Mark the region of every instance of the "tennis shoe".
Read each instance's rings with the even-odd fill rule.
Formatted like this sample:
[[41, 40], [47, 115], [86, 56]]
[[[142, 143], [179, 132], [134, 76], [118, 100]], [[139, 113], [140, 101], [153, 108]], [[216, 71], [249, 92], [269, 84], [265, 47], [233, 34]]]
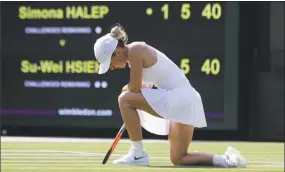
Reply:
[[224, 155], [226, 159], [226, 165], [227, 167], [238, 168], [245, 168], [247, 164], [247, 162], [245, 158], [241, 155], [239, 151], [232, 147], [228, 147], [228, 149], [226, 151]]
[[130, 150], [129, 153], [122, 157], [118, 159], [113, 161], [113, 164], [119, 165], [134, 166], [149, 166], [149, 159], [147, 153], [143, 151], [144, 152], [138, 152], [134, 150]]

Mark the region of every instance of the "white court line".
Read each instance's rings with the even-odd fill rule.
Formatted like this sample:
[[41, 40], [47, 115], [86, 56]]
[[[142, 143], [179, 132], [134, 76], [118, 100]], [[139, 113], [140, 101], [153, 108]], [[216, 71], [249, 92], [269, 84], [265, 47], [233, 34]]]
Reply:
[[[73, 151], [66, 151], [50, 150], [5, 150], [1, 152], [38, 152], [55, 153], [59, 153], [76, 154], [92, 156], [105, 156], [105, 153], [93, 153], [89, 152]], [[279, 162], [263, 161], [247, 161], [250, 163], [267, 164], [283, 164], [284, 166], [284, 162]], [[150, 156], [151, 158], [156, 159], [169, 159], [169, 157], [162, 157], [154, 156]], [[112, 154], [112, 156], [122, 156], [125, 154]]]
[[[43, 159], [47, 161], [47, 162], [51, 160], [57, 159], [56, 163], [57, 162], [68, 162], [68, 161], [72, 162], [77, 160], [80, 159], [84, 161], [90, 160], [93, 161], [103, 158], [104, 157], [102, 156], [106, 154], [100, 154], [101, 156], [79, 156], [81, 157], [75, 156], [57, 156], [46, 154], [39, 154], [42, 156], [25, 156], [28, 154], [23, 154], [24, 155], [23, 157], [22, 154], [9, 154], [11, 155], [1, 155], [1, 157], [2, 161], [16, 159], [22, 159], [21, 162], [23, 162], [23, 160], [30, 160], [26, 162], [30, 162], [32, 160], [35, 161], [34, 159], [39, 159], [37, 160]], [[283, 165], [284, 167], [284, 163], [282, 162], [268, 161], [248, 161], [249, 163], [256, 164], [264, 164]], [[169, 158], [167, 157], [154, 157], [150, 156], [150, 159], [155, 159], [156, 162], [170, 162]], [[116, 155], [111, 155], [111, 157], [119, 157], [123, 156], [118, 154]], [[65, 160], [68, 159], [70, 160]]]
[[[40, 151], [46, 151], [46, 150], [44, 149], [40, 149], [42, 148], [47, 148], [47, 146], [38, 146], [36, 147], [29, 145], [26, 146], [15, 146], [15, 148], [19, 149], [17, 150], [13, 149], [12, 151], [11, 149], [9, 150], [1, 150], [1, 152], [15, 152], [20, 151], [34, 153], [39, 153], [39, 151], [39, 150], [23, 150], [21, 149], [32, 148], [37, 148], [41, 150]], [[280, 155], [284, 155], [284, 152], [243, 152], [241, 153], [245, 155], [252, 154], [260, 154], [268, 156], [274, 156], [280, 154]], [[124, 151], [118, 150], [114, 152], [121, 153], [127, 153], [127, 151]], [[66, 153], [66, 151], [54, 150], [55, 152], [62, 153]], [[162, 153], [161, 154], [165, 153], [165, 151], [156, 151], [157, 155], [158, 154]], [[79, 152], [75, 151], [67, 151], [70, 153], [74, 152], [75, 154]], [[214, 153], [221, 153], [219, 152], [211, 152]], [[190, 150], [193, 152], [196, 150]], [[47, 150], [47, 151], [49, 151], [51, 150]], [[1, 148], [3, 149], [3, 147]], [[81, 151], [80, 153], [82, 153]], [[168, 153], [168, 150], [167, 151]]]
[[[166, 170], [177, 171], [184, 171], [182, 170], [188, 171], [192, 169], [191, 167], [187, 168], [173, 168], [172, 166], [166, 167], [152, 166], [154, 167], [146, 167], [130, 168], [132, 167], [124, 168], [119, 168], [113, 167], [115, 168], [105, 167], [81, 167], [61, 167], [57, 168], [57, 167], [47, 169], [50, 171], [51, 170], [56, 170], [67, 171], [65, 170], [72, 171], [80, 171], [84, 170], [101, 171], [106, 171], [104, 170], [113, 171], [135, 171], [142, 170], [149, 171], [147, 170], [153, 171], [157, 171], [155, 170], [161, 171], [162, 169], [166, 171]], [[2, 166], [1, 170], [19, 170], [17, 171], [26, 170], [35, 170], [37, 169], [42, 171], [43, 170], [42, 168], [32, 167], [25, 167], [13, 168], [7, 167], [3, 168]], [[220, 168], [192, 168], [196, 171], [219, 171], [222, 169]], [[240, 168], [237, 170], [242, 171], [259, 171], [265, 168]], [[229, 171], [235, 171], [238, 169], [234, 168], [232, 169], [226, 169]], [[276, 169], [272, 168], [274, 169], [270, 169], [270, 171], [280, 171], [280, 169]]]
[[[102, 160], [88, 160], [90, 161], [82, 160], [84, 161], [75, 160], [71, 161], [71, 160], [64, 161], [60, 160], [60, 161], [55, 160], [51, 161], [45, 160], [39, 161], [33, 160], [32, 164], [31, 161], [18, 161], [10, 160], [12, 161], [6, 160], [2, 160], [1, 163], [2, 166], [14, 166], [12, 167], [19, 166], [40, 166], [51, 165], [51, 164], [48, 163], [53, 163], [52, 165], [55, 166], [59, 166], [57, 165], [64, 166], [94, 166], [98, 166], [98, 163], [102, 163]], [[253, 165], [250, 165], [250, 167], [264, 167], [277, 168], [284, 167], [283, 165], [271, 164], [257, 164]], [[163, 161], [155, 161], [155, 163], [165, 163], [168, 161]], [[71, 163], [73, 164], [70, 164]], [[77, 164], [74, 164], [75, 163]]]
[[[43, 154], [45, 153], [37, 154], [20, 153], [3, 153], [2, 152], [1, 157], [40, 157], [44, 156], [49, 157], [68, 157], [75, 158], [73, 157], [77, 158], [86, 157], [86, 158], [90, 157], [92, 158], [97, 157], [101, 157], [106, 154], [101, 153], [103, 154], [101, 154], [99, 153], [95, 155], [91, 155], [69, 154]], [[120, 155], [116, 155], [114, 156], [118, 156]]]
[[[65, 153], [72, 154], [83, 154], [86, 152], [78, 151], [69, 151], [53, 150], [47, 150], [41, 149], [39, 150], [1, 150], [1, 153], [12, 152], [10, 153], [17, 152], [22, 152], [35, 153], [35, 154], [40, 152], [53, 153], [60, 153], [67, 154]], [[91, 152], [87, 152], [85, 153], [89, 153]]]
[[[55, 153], [62, 153], [73, 154], [77, 154], [87, 156], [85, 155], [92, 156], [105, 156], [105, 153], [92, 153], [88, 152], [72, 151], [66, 151], [48, 150], [31, 150], [32, 153], [33, 152], [38, 152]], [[248, 163], [261, 164], [271, 164], [280, 165], [284, 165], [284, 162], [265, 161], [248, 161]], [[1, 152], [26, 152], [26, 153], [30, 151], [30, 150], [5, 150]], [[153, 159], [169, 159], [169, 157], [165, 157], [151, 156], [150, 154], [150, 158]], [[113, 154], [110, 156], [122, 156], [125, 154]], [[14, 155], [18, 155], [13, 153], [12, 153]], [[17, 158], [19, 158], [18, 156]], [[80, 158], [79, 156], [78, 158]]]
[[[30, 158], [37, 157], [41, 157], [54, 158], [61, 157], [74, 158], [78, 158], [78, 155], [74, 154], [17, 154], [19, 153], [15, 154], [14, 153], [12, 154], [7, 154], [5, 153], [0, 156], [5, 158], [13, 157], [23, 157], [21, 158], [25, 157], [29, 158], [30, 156]], [[103, 155], [101, 156], [97, 155], [99, 156], [93, 156], [90, 155], [86, 156], [80, 156], [81, 159], [83, 157], [87, 158], [102, 157], [103, 157]]]
[[[4, 159], [9, 160], [16, 159], [20, 160], [18, 159], [22, 160], [27, 159], [25, 160], [30, 160], [30, 162], [35, 160], [36, 159], [43, 160], [41, 159], [48, 160], [55, 160], [55, 159], [59, 162], [61, 162], [61, 161], [70, 159], [71, 160], [75, 160], [82, 159], [86, 160], [91, 159], [96, 159], [92, 157], [71, 157], [73, 158], [67, 157], [53, 157], [55, 158], [50, 157], [43, 157], [45, 156], [39, 157], [22, 157], [14, 156], [10, 156], [8, 157], [1, 157], [2, 161]], [[99, 159], [98, 156], [97, 159]], [[102, 159], [104, 158], [103, 156]]]
[[[66, 142], [70, 143], [71, 142], [88, 142], [107, 143], [112, 143], [114, 138], [104, 139], [106, 138], [72, 138], [64, 137], [66, 138], [54, 137], [25, 137], [5, 136], [1, 136], [1, 142]], [[221, 144], [236, 143], [247, 143], [249, 142], [239, 141], [212, 141], [206, 140], [208, 141], [200, 140], [192, 140], [192, 142], [197, 143], [217, 143]], [[167, 136], [165, 136], [165, 139], [144, 139], [143, 142], [150, 143], [168, 143]], [[130, 143], [130, 140], [126, 138], [123, 138], [119, 141], [125, 143]], [[264, 143], [274, 144], [276, 143], [270, 142], [261, 142]]]
[[[31, 153], [39, 152], [43, 153], [44, 152], [49, 154], [50, 152], [53, 156], [53, 153], [57, 153], [70, 154], [75, 154], [77, 157], [78, 155], [91, 157], [98, 156], [104, 156], [107, 154], [105, 153], [93, 153], [89, 152], [73, 151], [65, 151], [49, 150], [4, 150], [2, 151], [1, 152], [1, 156], [4, 155], [18, 155], [17, 152], [26, 152], [24, 153], [33, 152]], [[150, 155], [151, 158], [158, 159], [169, 159], [169, 157], [158, 157], [154, 155]], [[116, 154], [112, 153], [111, 156], [115, 156], [119, 157], [125, 155], [123, 154]], [[35, 155], [39, 155], [37, 154], [32, 154]]]
[[[11, 157], [3, 159], [3, 156], [1, 162], [1, 163], [6, 162], [27, 162], [35, 162], [39, 163], [44, 162], [90, 162], [102, 162], [102, 160], [98, 158], [99, 159], [84, 159], [83, 161], [82, 158], [73, 159], [69, 159], [68, 157], [47, 158], [43, 157], [26, 157], [22, 159], [24, 160], [16, 161], [12, 159], [16, 159], [19, 160], [19, 157]], [[249, 165], [253, 164], [266, 165], [279, 166], [283, 166], [284, 168], [284, 163], [280, 162], [266, 161], [265, 162], [261, 161], [248, 161]], [[163, 162], [167, 163], [171, 161], [170, 160], [156, 159], [155, 162]], [[40, 159], [44, 159], [45, 160], [40, 160]], [[150, 159], [152, 159], [151, 156]], [[91, 158], [90, 156], [89, 158]], [[78, 159], [82, 159], [80, 160]]]
[[[13, 154], [17, 153], [17, 155], [24, 155], [28, 156], [41, 155], [42, 153], [42, 151], [32, 150], [28, 151], [30, 150], [3, 150], [2, 149], [1, 154]], [[60, 151], [56, 152], [49, 152], [50, 156], [54, 155], [57, 156], [68, 154], [72, 156], [78, 156], [78, 154], [92, 154], [92, 152], [76, 151]], [[282, 153], [268, 153], [263, 155], [267, 156], [266, 157], [268, 156], [285, 155]], [[166, 155], [164, 154], [169, 152], [162, 152], [161, 150], [161, 153], [156, 151], [155, 154], [150, 154], [153, 155], [157, 156]], [[241, 154], [246, 155], [256, 155], [259, 153], [253, 153], [255, 152], [250, 153], [244, 152]], [[126, 151], [114, 151], [117, 153], [121, 154], [125, 154], [128, 152]], [[107, 152], [103, 152], [105, 151], [100, 152], [97, 151], [96, 153], [101, 153], [103, 154]], [[16, 152], [21, 152], [26, 153], [28, 154], [20, 154]], [[220, 154], [217, 152], [211, 152], [213, 153]], [[49, 151], [48, 149], [47, 151]], [[43, 152], [45, 152], [44, 150]]]
[[[85, 163], [85, 165], [90, 165], [90, 164], [92, 162], [96, 162], [98, 163], [103, 161], [103, 157], [102, 159], [96, 159], [80, 160], [49, 160], [32, 160], [33, 165], [34, 164], [45, 163], [55, 163], [54, 165], [60, 164], [73, 163]], [[6, 165], [7, 165], [15, 163], [21, 163], [23, 165], [27, 165], [22, 163], [31, 163], [31, 161], [27, 160], [15, 160], [17, 161], [13, 160], [9, 159], [9, 160], [7, 159], [3, 160], [2, 158], [1, 162], [2, 166], [3, 164]], [[171, 161], [159, 160], [154, 161], [157, 162], [169, 162]], [[16, 158], [14, 159], [18, 159], [20, 158]], [[4, 164], [7, 163], [9, 164]], [[90, 163], [87, 163], [89, 162], [90, 162]]]
[[[1, 136], [1, 142], [70, 142], [98, 142], [96, 143], [106, 142], [110, 143], [113, 142], [113, 138], [111, 139], [89, 138], [66, 138], [42, 137], [15, 137], [5, 136]], [[151, 139], [144, 139], [143, 142], [150, 143], [164, 143], [168, 142], [167, 140]], [[120, 141], [121, 142], [126, 143], [130, 143], [129, 139], [122, 138]]]
[[[242, 152], [243, 155], [253, 155], [251, 154], [258, 155], [262, 155], [260, 154], [264, 155], [269, 156], [284, 155], [284, 152], [266, 152], [262, 153], [258, 152]], [[46, 146], [44, 147], [30, 147], [32, 146], [27, 147], [23, 147], [23, 146], [20, 147], [16, 146], [18, 147], [14, 147], [20, 150], [19, 151], [23, 149], [31, 148], [35, 149], [34, 148], [40, 149], [44, 149], [48, 148]], [[169, 152], [168, 150], [166, 151], [157, 151], [154, 153], [159, 154], [164, 154]], [[127, 153], [127, 151], [120, 150], [116, 150], [115, 152], [120, 153]], [[9, 152], [7, 151], [13, 152], [13, 151], [15, 152], [19, 150], [10, 150], [6, 151], [6, 150], [1, 150], [1, 152]], [[211, 152], [213, 153], [217, 153], [218, 154], [222, 152]], [[191, 150], [191, 152], [195, 152], [195, 150]], [[34, 153], [40, 153], [36, 151], [35, 151]], [[25, 150], [28, 151], [29, 151], [29, 150]], [[61, 152], [64, 153], [66, 152]], [[3, 149], [3, 147], [1, 148]], [[32, 153], [33, 153], [33, 152], [30, 152]], [[32, 151], [34, 150], [31, 150]]]

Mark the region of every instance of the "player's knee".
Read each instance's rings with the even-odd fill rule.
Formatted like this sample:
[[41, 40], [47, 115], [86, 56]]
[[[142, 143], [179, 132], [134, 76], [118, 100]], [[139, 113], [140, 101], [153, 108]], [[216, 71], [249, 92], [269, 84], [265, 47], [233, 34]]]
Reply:
[[121, 93], [118, 98], [118, 102], [120, 106], [124, 106], [128, 104], [129, 100], [129, 92], [127, 91], [125, 91]]
[[171, 155], [170, 158], [171, 161], [173, 165], [180, 165], [181, 159], [183, 157], [175, 155]]

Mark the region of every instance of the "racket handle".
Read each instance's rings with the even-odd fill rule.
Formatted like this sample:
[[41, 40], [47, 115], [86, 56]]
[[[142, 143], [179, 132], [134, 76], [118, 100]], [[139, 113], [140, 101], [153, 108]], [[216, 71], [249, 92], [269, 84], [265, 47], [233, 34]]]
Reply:
[[119, 141], [125, 130], [125, 124], [123, 124], [116, 136], [115, 139], [112, 144], [110, 148], [104, 158], [102, 164], [106, 164], [106, 163], [108, 160], [110, 156], [114, 150]]

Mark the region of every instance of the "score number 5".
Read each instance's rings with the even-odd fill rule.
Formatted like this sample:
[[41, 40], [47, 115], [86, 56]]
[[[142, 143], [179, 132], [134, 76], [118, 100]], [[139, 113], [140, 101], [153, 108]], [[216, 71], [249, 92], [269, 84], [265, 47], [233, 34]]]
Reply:
[[[201, 68], [201, 72], [205, 73], [206, 75], [210, 75], [210, 74], [214, 75], [218, 75], [220, 71], [220, 63], [219, 59], [215, 58], [213, 59], [207, 58], [204, 62]], [[188, 74], [189, 73], [191, 68], [190, 65], [190, 59], [186, 58], [182, 58], [184, 59], [181, 59], [180, 67], [182, 71], [184, 74]]]
[[190, 59], [187, 58], [183, 58], [181, 61], [180, 67], [183, 73], [186, 74], [190, 72]]

